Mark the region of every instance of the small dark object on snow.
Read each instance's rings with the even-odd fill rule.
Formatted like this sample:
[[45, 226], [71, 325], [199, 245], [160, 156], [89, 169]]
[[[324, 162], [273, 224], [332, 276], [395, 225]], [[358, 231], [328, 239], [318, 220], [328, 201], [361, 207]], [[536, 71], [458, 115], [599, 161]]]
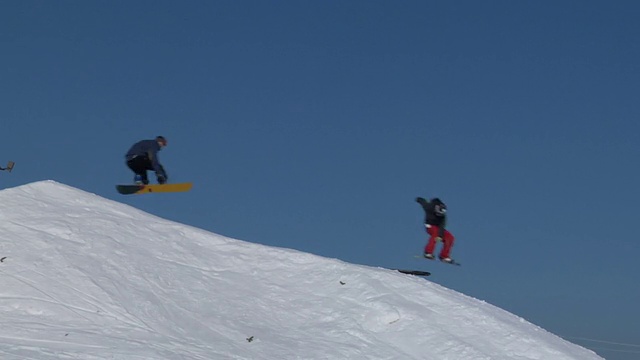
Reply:
[[1, 258], [0, 257], [0, 262], [3, 262], [7, 257], [6, 256]]
[[341, 286], [342, 285], [345, 285], [346, 283], [347, 282], [340, 281]]
[[245, 340], [249, 341], [247, 342], [252, 342], [254, 340], [254, 336], [251, 336]]

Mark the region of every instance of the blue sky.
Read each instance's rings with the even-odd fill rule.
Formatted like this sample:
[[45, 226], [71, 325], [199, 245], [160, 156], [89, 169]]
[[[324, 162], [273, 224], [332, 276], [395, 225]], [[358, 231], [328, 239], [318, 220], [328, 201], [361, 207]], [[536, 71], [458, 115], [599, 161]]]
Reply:
[[[607, 359], [636, 359], [640, 350], [640, 266], [636, 260], [638, 212], [640, 84], [640, 4], [632, 1], [603, 2], [599, 1], [441, 1], [108, 1], [17, 1], [0, 3], [2, 131], [0, 162], [16, 161], [14, 173], [0, 173], [3, 188], [50, 179], [132, 205], [160, 216], [247, 241], [301, 250], [354, 263], [386, 267], [417, 268], [433, 272], [432, 280], [515, 313], [555, 333], [596, 350]], [[113, 185], [133, 180], [122, 158], [132, 142], [162, 134], [170, 143], [160, 155], [172, 182], [193, 181], [193, 191], [183, 194], [121, 197]], [[457, 239], [452, 255], [465, 265], [460, 268], [413, 258], [426, 244], [422, 211], [414, 197], [441, 197], [449, 206], [449, 227]]]

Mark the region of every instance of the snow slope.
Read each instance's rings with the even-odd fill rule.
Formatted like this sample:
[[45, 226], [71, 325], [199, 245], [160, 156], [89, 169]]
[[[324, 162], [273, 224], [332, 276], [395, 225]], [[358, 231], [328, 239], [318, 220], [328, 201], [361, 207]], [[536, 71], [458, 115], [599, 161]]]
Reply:
[[597, 354], [562, 339], [504, 310], [420, 278], [388, 270], [361, 266], [291, 250], [264, 246], [228, 238], [150, 215], [129, 206], [51, 181], [43, 181], [0, 191], [0, 257], [7, 256], [0, 264], [0, 359], [401, 359], [508, 360], [543, 359], [601, 359]]

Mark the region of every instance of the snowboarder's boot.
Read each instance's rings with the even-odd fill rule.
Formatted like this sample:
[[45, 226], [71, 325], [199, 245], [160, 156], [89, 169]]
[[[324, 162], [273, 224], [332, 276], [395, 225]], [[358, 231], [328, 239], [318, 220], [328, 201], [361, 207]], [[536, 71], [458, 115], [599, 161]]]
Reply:
[[440, 260], [443, 262], [451, 264], [455, 263], [455, 262], [452, 258], [448, 257], [440, 257]]

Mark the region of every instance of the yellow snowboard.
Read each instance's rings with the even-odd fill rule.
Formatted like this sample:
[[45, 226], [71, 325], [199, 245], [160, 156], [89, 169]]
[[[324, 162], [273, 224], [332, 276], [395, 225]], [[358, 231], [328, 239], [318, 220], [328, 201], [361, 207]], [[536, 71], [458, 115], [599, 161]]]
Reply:
[[177, 183], [173, 184], [163, 184], [141, 185], [132, 184], [130, 185], [116, 185], [116, 188], [119, 193], [124, 195], [137, 194], [153, 193], [174, 192], [184, 192], [189, 191], [192, 187], [192, 183]]

